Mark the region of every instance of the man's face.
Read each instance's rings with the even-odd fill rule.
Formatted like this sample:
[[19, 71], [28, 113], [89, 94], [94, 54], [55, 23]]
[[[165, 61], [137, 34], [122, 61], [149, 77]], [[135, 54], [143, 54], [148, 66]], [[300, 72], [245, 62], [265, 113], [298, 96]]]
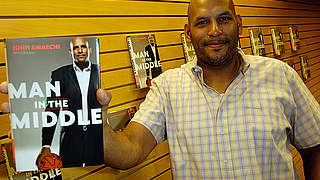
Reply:
[[86, 39], [85, 38], [77, 37], [72, 39], [73, 51], [74, 59], [79, 62], [85, 62], [88, 56], [88, 52], [89, 50], [86, 43]]
[[153, 38], [149, 38], [149, 42], [153, 47], [154, 43], [154, 39]]
[[236, 16], [234, 12], [233, 3], [229, 0], [192, 0], [190, 5], [189, 14], [189, 24], [185, 26], [185, 33], [188, 40], [191, 41], [195, 49], [197, 56], [199, 65], [205, 65], [209, 67], [216, 68], [222, 67], [232, 62], [237, 52], [237, 45], [239, 37], [239, 28], [241, 32], [242, 24], [240, 16]]

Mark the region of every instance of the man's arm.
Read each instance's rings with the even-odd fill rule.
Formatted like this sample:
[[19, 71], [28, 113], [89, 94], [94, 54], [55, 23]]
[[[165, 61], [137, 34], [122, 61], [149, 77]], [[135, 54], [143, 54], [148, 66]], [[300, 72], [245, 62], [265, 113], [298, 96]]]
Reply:
[[[126, 169], [131, 167], [135, 165], [144, 160], [147, 156], [157, 144], [155, 139], [149, 130], [145, 127], [138, 123], [132, 122], [122, 131], [114, 131], [110, 126], [105, 123], [103, 131], [104, 151], [104, 162], [112, 167], [122, 169]], [[97, 92], [97, 97], [98, 101], [102, 106], [103, 122], [106, 122], [107, 112], [108, 105], [111, 100], [111, 95], [109, 92], [99, 89]], [[1, 83], [0, 88], [0, 93], [7, 93], [8, 88], [7, 83]], [[9, 112], [9, 107], [7, 102], [2, 102], [1, 108], [3, 112]]]
[[302, 157], [303, 161], [305, 178], [307, 180], [315, 180], [320, 178], [320, 145], [317, 145], [317, 146], [305, 149], [299, 149], [299, 151]]
[[151, 133], [147, 128], [140, 124], [136, 122], [130, 122], [126, 128], [122, 131], [113, 131], [109, 125], [105, 125], [103, 130], [104, 136], [104, 159], [105, 163], [115, 168], [122, 169], [127, 169], [138, 164], [143, 161], [156, 145], [157, 144], [155, 139]]
[[107, 118], [107, 111], [108, 105], [111, 99], [111, 94], [101, 89], [97, 90], [97, 97], [98, 101], [102, 106], [102, 113], [104, 125], [103, 130], [104, 154], [104, 159], [105, 163], [115, 168], [122, 169], [127, 169], [143, 161], [156, 145], [157, 143], [154, 137], [150, 131], [144, 126], [138, 123], [134, 122], [130, 122], [127, 127], [122, 130], [118, 131], [114, 131], [110, 126], [105, 123]]

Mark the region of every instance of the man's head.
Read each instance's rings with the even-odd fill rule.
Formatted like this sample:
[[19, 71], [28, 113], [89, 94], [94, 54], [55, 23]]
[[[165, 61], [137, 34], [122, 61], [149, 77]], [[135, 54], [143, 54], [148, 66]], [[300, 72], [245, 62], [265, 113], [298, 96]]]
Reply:
[[149, 45], [150, 43], [153, 47], [155, 42], [154, 41], [154, 37], [151, 35], [149, 35], [148, 37]]
[[237, 52], [237, 47], [239, 36], [242, 30], [242, 24], [241, 17], [236, 15], [232, 0], [191, 0], [188, 10], [188, 24], [185, 25], [185, 32], [187, 40], [192, 42], [196, 52], [198, 60], [198, 64], [213, 68], [220, 68], [226, 65], [231, 63], [236, 56]]
[[73, 60], [76, 62], [83, 63], [87, 61], [88, 61], [91, 51], [91, 49], [88, 44], [88, 43], [85, 38], [81, 37], [76, 37], [72, 39], [70, 43], [69, 55], [72, 56]]

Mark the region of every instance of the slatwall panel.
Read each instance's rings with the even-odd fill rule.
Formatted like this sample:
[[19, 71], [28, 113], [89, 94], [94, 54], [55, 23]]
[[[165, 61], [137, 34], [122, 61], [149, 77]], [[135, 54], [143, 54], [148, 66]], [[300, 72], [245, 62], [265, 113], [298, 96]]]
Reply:
[[[97, 36], [100, 40], [101, 73], [102, 81], [102, 87], [110, 91], [113, 96], [109, 111], [115, 111], [133, 105], [138, 105], [143, 101], [148, 90], [144, 89], [140, 90], [135, 87], [125, 36], [130, 35], [152, 33], [156, 35], [163, 70], [178, 67], [184, 63], [184, 57], [179, 34], [183, 31], [183, 26], [187, 21], [186, 11], [189, 0], [150, 0], [142, 1], [134, 0], [130, 1], [118, 0], [76, 1], [64, 1], [60, 0], [55, 2], [35, 0], [31, 3], [14, 0], [1, 2], [0, 21], [0, 81], [6, 80], [5, 60], [3, 51], [5, 38], [36, 37]], [[320, 59], [320, 21], [319, 4], [302, 3], [297, 0], [286, 1], [268, 0], [234, 0], [236, 10], [243, 18], [244, 29], [240, 41], [244, 52], [251, 55], [251, 47], [248, 32], [250, 28], [262, 27], [268, 57], [273, 57], [270, 28], [276, 26], [280, 26], [284, 36], [286, 53], [276, 58], [283, 61], [294, 62], [296, 71], [300, 73], [301, 69], [298, 56], [308, 55], [311, 72], [311, 78], [307, 80], [306, 84], [319, 102], [320, 100]], [[103, 166], [79, 168], [70, 168], [62, 169], [62, 173], [65, 179], [103, 179], [140, 179], [144, 177], [155, 179], [168, 179], [172, 177], [167, 146], [167, 141], [157, 146], [157, 147], [142, 164], [125, 171], [118, 170]], [[288, 30], [288, 25], [296, 25], [300, 33], [301, 49], [294, 53], [290, 51], [290, 42]], [[0, 131], [0, 137], [6, 135], [9, 128], [8, 115], [0, 115], [1, 126]], [[298, 154], [293, 147], [293, 156], [300, 173], [303, 172], [302, 162]], [[0, 178], [6, 178], [3, 164], [0, 164]], [[8, 96], [0, 95], [0, 102], [6, 100]]]

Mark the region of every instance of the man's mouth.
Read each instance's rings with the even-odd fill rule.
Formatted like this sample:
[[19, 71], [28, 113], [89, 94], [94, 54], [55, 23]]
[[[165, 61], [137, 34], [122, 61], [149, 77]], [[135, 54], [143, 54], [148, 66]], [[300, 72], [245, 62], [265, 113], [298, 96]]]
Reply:
[[215, 49], [220, 49], [224, 47], [228, 42], [227, 40], [212, 40], [207, 42], [206, 41], [205, 46], [209, 46], [207, 47]]

